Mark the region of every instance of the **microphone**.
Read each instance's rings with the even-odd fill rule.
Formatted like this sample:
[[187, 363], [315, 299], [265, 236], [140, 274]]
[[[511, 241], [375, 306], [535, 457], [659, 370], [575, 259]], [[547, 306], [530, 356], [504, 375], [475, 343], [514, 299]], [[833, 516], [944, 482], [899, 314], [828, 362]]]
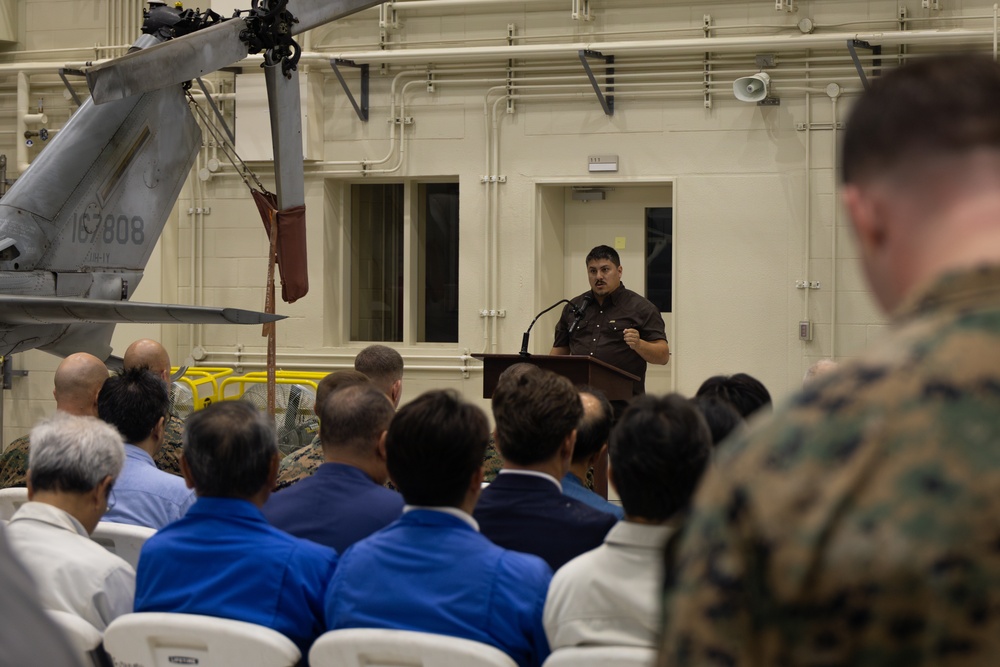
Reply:
[[528, 347], [530, 332], [534, 324], [541, 316], [550, 311], [560, 304], [565, 303], [570, 305], [574, 312], [578, 312], [576, 306], [566, 299], [560, 299], [560, 300], [537, 314], [531, 322], [528, 328], [524, 333], [522, 339], [522, 346], [519, 353], [521, 357], [529, 357], [531, 356], [527, 349]]
[[568, 333], [571, 334], [575, 331], [582, 319], [589, 305], [593, 302], [593, 298], [592, 294], [588, 292], [583, 297], [581, 305], [576, 310], [574, 320], [568, 329]]

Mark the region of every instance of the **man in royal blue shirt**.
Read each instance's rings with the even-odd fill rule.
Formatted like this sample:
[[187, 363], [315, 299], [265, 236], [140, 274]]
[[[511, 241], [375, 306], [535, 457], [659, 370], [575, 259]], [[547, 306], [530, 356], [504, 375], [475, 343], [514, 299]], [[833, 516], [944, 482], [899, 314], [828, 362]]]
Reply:
[[[577, 437], [569, 470], [561, 480], [563, 493], [594, 508], [612, 515], [619, 519], [624, 518], [624, 510], [587, 487], [584, 482], [590, 469], [594, 469], [594, 477], [607, 477], [607, 457], [608, 443], [614, 414], [612, 405], [600, 390], [589, 387], [580, 387], [578, 391], [583, 408], [583, 416], [577, 426]], [[604, 466], [604, 471], [596, 470], [596, 466]]]
[[264, 515], [272, 525], [289, 533], [331, 547], [341, 554], [354, 543], [391, 523], [401, 515], [404, 505], [402, 495], [383, 486], [388, 478], [385, 449], [386, 432], [394, 413], [394, 406], [385, 394], [370, 383], [347, 387], [331, 392], [316, 409], [320, 420], [320, 437], [325, 461], [313, 475], [271, 496], [263, 508]]
[[382, 628], [412, 630], [453, 636], [490, 644], [509, 654], [522, 667], [540, 666], [550, 652], [540, 619], [552, 570], [539, 558], [500, 548], [481, 535], [471, 513], [481, 492], [483, 456], [489, 436], [487, 417], [477, 407], [461, 402], [453, 392], [431, 391], [399, 410], [389, 429], [386, 444], [389, 474], [408, 504], [401, 519], [354, 545], [344, 554], [325, 598], [327, 628]]
[[122, 371], [106, 380], [98, 395], [98, 417], [118, 429], [125, 442], [126, 462], [114, 488], [115, 504], [102, 520], [159, 529], [183, 516], [195, 501], [194, 495], [181, 478], [158, 469], [154, 460], [164, 441], [166, 420], [169, 413], [169, 397], [167, 385], [161, 378], [142, 365]]
[[322, 598], [337, 563], [337, 554], [329, 548], [287, 534], [269, 525], [260, 510], [269, 496], [276, 477], [279, 459], [273, 423], [248, 403], [229, 401], [215, 403], [187, 419], [181, 468], [186, 482], [196, 490], [198, 499], [186, 516], [161, 530], [144, 544], [137, 573], [135, 611], [201, 614], [243, 621], [269, 627], [289, 637], [305, 655], [314, 640], [323, 632]]

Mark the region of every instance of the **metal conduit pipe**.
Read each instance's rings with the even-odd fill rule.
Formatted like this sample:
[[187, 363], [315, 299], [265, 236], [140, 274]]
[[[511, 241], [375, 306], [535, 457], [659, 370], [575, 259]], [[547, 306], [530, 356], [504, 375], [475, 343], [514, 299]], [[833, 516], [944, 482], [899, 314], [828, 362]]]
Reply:
[[645, 40], [571, 43], [563, 44], [499, 46], [495, 47], [463, 47], [447, 49], [417, 49], [393, 51], [345, 51], [331, 56], [360, 63], [399, 64], [439, 63], [451, 61], [478, 62], [494, 59], [522, 59], [549, 56], [573, 57], [581, 50], [594, 50], [617, 55], [720, 53], [753, 52], [757, 50], [772, 52], [795, 50], [842, 49], [848, 40], [862, 40], [882, 46], [923, 45], [943, 46], [990, 42], [993, 36], [993, 30], [924, 30], [920, 31], [814, 34], [787, 36], [750, 36], [699, 38], [668, 40]]

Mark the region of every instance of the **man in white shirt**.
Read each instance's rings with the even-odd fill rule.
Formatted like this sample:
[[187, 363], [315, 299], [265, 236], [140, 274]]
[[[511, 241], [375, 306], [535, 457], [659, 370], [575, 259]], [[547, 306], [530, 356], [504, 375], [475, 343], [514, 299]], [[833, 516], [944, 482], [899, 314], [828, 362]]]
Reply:
[[125, 454], [121, 438], [114, 428], [93, 417], [80, 417], [62, 414], [38, 424], [30, 433], [29, 474], [27, 484], [29, 501], [16, 512], [9, 523], [7, 533], [12, 551], [28, 569], [39, 589], [41, 603], [44, 608], [77, 614], [102, 632], [115, 617], [132, 611], [136, 574], [129, 564], [91, 540], [89, 536], [107, 510], [112, 487], [122, 468]]
[[712, 437], [699, 411], [691, 402], [676, 394], [660, 398], [647, 395], [634, 399], [610, 437], [610, 477], [622, 500], [626, 517], [608, 532], [603, 545], [570, 561], [555, 574], [545, 603], [544, 625], [552, 650], [576, 645], [656, 646], [660, 623], [663, 576], [663, 548], [669, 536], [679, 528], [677, 517], [688, 502], [709, 459]]

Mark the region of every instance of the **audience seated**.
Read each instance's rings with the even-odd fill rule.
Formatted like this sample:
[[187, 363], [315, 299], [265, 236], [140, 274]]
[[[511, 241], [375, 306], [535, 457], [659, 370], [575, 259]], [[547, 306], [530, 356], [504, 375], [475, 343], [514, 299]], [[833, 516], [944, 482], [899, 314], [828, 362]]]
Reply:
[[119, 434], [110, 426], [95, 418], [60, 414], [35, 426], [30, 435], [29, 477], [27, 483], [29, 501], [14, 514], [7, 529], [11, 549], [27, 568], [37, 584], [43, 608], [76, 614], [101, 631], [115, 618], [131, 611], [135, 586], [135, 572], [130, 565], [89, 538], [114, 497], [111, 490], [124, 465], [125, 453]]
[[[364, 348], [354, 359], [355, 372], [347, 371], [339, 371], [327, 376], [324, 381], [332, 376], [347, 376], [369, 380], [386, 395], [393, 404], [394, 408], [398, 406], [402, 393], [403, 360], [397, 351], [387, 346], [376, 344]], [[318, 434], [309, 444], [283, 458], [280, 468], [276, 490], [284, 489], [312, 475], [326, 461]], [[324, 388], [322, 382], [317, 390], [316, 405], [320, 405], [323, 399], [322, 393]]]
[[[123, 357], [123, 366], [125, 370], [146, 367], [163, 381], [168, 388], [168, 395], [172, 385], [170, 357], [165, 348], [159, 342], [149, 339], [138, 339], [127, 348]], [[164, 427], [164, 432], [162, 444], [154, 456], [154, 462], [158, 468], [177, 476], [181, 476], [179, 459], [182, 451], [183, 421], [178, 415], [168, 411]]]
[[737, 429], [745, 425], [745, 420], [731, 403], [719, 397], [710, 395], [706, 395], [691, 399], [704, 418], [710, 430], [713, 448], [718, 445]]
[[100, 418], [117, 428], [125, 440], [126, 462], [116, 486], [116, 503], [103, 520], [158, 529], [182, 516], [194, 502], [194, 496], [181, 478], [157, 469], [153, 460], [163, 441], [165, 422], [169, 407], [168, 387], [161, 378], [142, 366], [119, 372], [106, 380], [98, 396], [98, 410]]
[[322, 598], [336, 565], [337, 555], [332, 549], [292, 536], [269, 525], [260, 510], [273, 487], [279, 460], [273, 423], [245, 402], [224, 400], [193, 414], [186, 423], [182, 471], [187, 484], [194, 488], [199, 498], [186, 516], [160, 530], [143, 546], [137, 576], [135, 611], [199, 614], [234, 619], [269, 627], [289, 637], [305, 655], [312, 642], [323, 631]]
[[[55, 370], [53, 394], [58, 412], [79, 416], [97, 416], [97, 396], [104, 382], [108, 377], [108, 370], [104, 363], [94, 356], [86, 353], [78, 353], [67, 356]], [[0, 458], [0, 488], [25, 487], [29, 452], [29, 436], [25, 435], [11, 442]]]
[[760, 410], [770, 412], [772, 402], [770, 394], [766, 388], [759, 380], [745, 373], [738, 373], [731, 376], [720, 375], [711, 377], [704, 381], [696, 393], [696, 397], [713, 396], [729, 402], [745, 420]]
[[625, 519], [612, 528], [601, 546], [570, 561], [555, 574], [546, 602], [544, 620], [547, 636], [553, 650], [569, 646], [600, 645], [656, 647], [660, 627], [663, 574], [662, 553], [669, 534], [679, 531], [682, 511], [686, 507], [710, 456], [711, 437], [703, 418], [691, 402], [675, 394], [660, 398], [645, 396], [634, 398], [610, 438], [610, 476], [625, 506]]
[[263, 514], [271, 524], [293, 535], [328, 546], [342, 554], [350, 545], [398, 519], [404, 509], [401, 495], [382, 486], [388, 478], [385, 448], [386, 433], [395, 409], [384, 393], [369, 384], [350, 386], [330, 393], [318, 410], [321, 427], [320, 434], [325, 461], [314, 474], [294, 486], [275, 493], [263, 507]]
[[492, 402], [496, 426], [497, 444], [504, 460], [504, 467], [493, 482], [485, 489], [474, 513], [484, 535], [502, 547], [540, 556], [555, 570], [576, 556], [600, 545], [608, 531], [617, 522], [617, 518], [564, 495], [560, 481], [569, 469], [576, 437], [576, 427], [584, 413], [577, 391], [567, 378], [533, 367], [500, 378]]
[[625, 515], [621, 507], [610, 502], [585, 486], [584, 481], [589, 470], [602, 461], [606, 461], [608, 441], [614, 414], [611, 404], [601, 390], [586, 387], [578, 389], [583, 409], [583, 415], [577, 427], [577, 436], [570, 468], [562, 479], [563, 493], [596, 509], [611, 514], [620, 519]]
[[429, 632], [485, 642], [506, 652], [522, 667], [541, 664], [549, 652], [540, 618], [552, 570], [540, 558], [499, 548], [481, 535], [471, 513], [481, 492], [483, 454], [488, 438], [488, 421], [478, 408], [461, 402], [453, 392], [431, 391], [402, 408], [391, 423], [386, 441], [389, 474], [408, 504], [401, 519], [350, 548], [342, 558], [325, 599], [327, 628], [384, 628]]

